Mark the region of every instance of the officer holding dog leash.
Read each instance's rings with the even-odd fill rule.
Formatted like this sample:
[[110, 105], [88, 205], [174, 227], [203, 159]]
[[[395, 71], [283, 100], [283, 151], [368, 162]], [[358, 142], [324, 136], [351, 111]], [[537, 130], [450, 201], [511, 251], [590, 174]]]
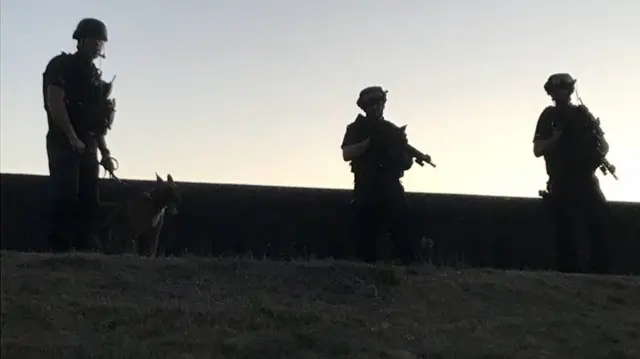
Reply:
[[[77, 41], [77, 50], [74, 54], [61, 53], [50, 60], [43, 75], [43, 89], [44, 105], [48, 120], [48, 132], [46, 138], [51, 190], [51, 203], [49, 245], [53, 251], [86, 250], [92, 246], [93, 227], [99, 212], [99, 195], [98, 190], [99, 166], [103, 165], [108, 172], [113, 173], [114, 163], [104, 137], [111, 126], [115, 109], [115, 101], [107, 98], [111, 91], [111, 84], [102, 80], [100, 71], [94, 64], [95, 59], [103, 56], [104, 43], [108, 40], [107, 28], [102, 21], [92, 18], [85, 18], [78, 23], [72, 37]], [[98, 162], [97, 155], [99, 150], [103, 159]]]

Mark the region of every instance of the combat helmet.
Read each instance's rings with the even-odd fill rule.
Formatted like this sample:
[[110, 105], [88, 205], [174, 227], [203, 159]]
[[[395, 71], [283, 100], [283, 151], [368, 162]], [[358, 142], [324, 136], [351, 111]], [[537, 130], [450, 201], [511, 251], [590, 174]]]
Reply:
[[74, 40], [79, 40], [83, 38], [93, 38], [104, 41], [108, 41], [108, 35], [106, 25], [101, 21], [97, 19], [93, 18], [85, 18], [80, 20], [72, 36]]
[[575, 89], [575, 84], [577, 80], [572, 77], [569, 73], [556, 73], [549, 76], [549, 77], [544, 85], [544, 89], [549, 96], [554, 88], [564, 87], [570, 90], [570, 93], [573, 93]]
[[370, 86], [365, 88], [361, 91], [357, 100], [357, 107], [364, 108], [368, 104], [375, 102], [385, 102], [387, 98], [388, 91], [379, 86]]

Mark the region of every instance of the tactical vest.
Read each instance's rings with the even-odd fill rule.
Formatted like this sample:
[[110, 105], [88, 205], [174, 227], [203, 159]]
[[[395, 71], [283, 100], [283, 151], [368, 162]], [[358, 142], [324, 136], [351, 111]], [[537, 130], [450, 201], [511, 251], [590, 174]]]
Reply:
[[362, 130], [370, 140], [370, 148], [361, 156], [352, 162], [352, 171], [356, 177], [356, 182], [360, 179], [365, 181], [370, 179], [383, 178], [395, 179], [402, 178], [404, 174], [403, 164], [403, 157], [406, 146], [406, 140], [401, 134], [395, 125], [383, 119], [372, 121], [368, 120], [360, 114], [356, 120], [357, 126], [362, 126]]
[[545, 157], [547, 164], [547, 171], [550, 176], [571, 176], [592, 173], [601, 165], [603, 156], [600, 150], [601, 137], [599, 136], [591, 115], [583, 106], [570, 106], [562, 108], [555, 107], [552, 114], [554, 126], [562, 130], [562, 135], [558, 142], [556, 152]]
[[[111, 92], [110, 84], [104, 82], [101, 78], [101, 72], [97, 69], [93, 63], [82, 59], [74, 54], [63, 53], [61, 60], [67, 83], [65, 83], [65, 96], [68, 113], [72, 124], [76, 132], [83, 137], [89, 134], [93, 134], [104, 135], [111, 125], [110, 121], [105, 118], [109, 115], [104, 108]], [[43, 88], [45, 99], [45, 109], [46, 107], [46, 88]]]

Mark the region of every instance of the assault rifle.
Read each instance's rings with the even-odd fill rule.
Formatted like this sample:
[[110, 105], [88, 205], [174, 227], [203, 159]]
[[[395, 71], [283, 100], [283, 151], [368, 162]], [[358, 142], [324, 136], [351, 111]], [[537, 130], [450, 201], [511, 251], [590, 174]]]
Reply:
[[98, 101], [92, 109], [91, 118], [94, 125], [95, 133], [102, 136], [106, 134], [111, 128], [115, 117], [116, 105], [115, 99], [110, 98], [113, 88], [114, 77], [110, 83], [100, 79], [98, 93]]
[[602, 163], [600, 167], [600, 169], [603, 174], [603, 175], [607, 175], [609, 172], [615, 180], [618, 180], [618, 178], [615, 172], [616, 172], [616, 167], [612, 164], [605, 158], [603, 158]]
[[[431, 156], [423, 153], [421, 151], [407, 143], [407, 151], [411, 157], [415, 160], [416, 163], [423, 167], [424, 167], [425, 161], [430, 167], [436, 168], [435, 163], [431, 162]], [[407, 124], [399, 128], [402, 132], [406, 132], [407, 128]]]
[[[98, 102], [93, 109], [92, 118], [94, 122], [97, 135], [104, 136], [111, 128], [114, 120], [116, 108], [115, 99], [111, 98], [110, 97], [113, 90], [113, 84], [116, 77], [114, 76], [110, 83], [100, 79], [99, 85]], [[109, 157], [108, 162], [105, 162], [105, 159], [99, 162], [111, 179], [122, 182], [114, 173], [119, 167], [118, 161], [114, 157]]]
[[[436, 169], [436, 165], [431, 161], [431, 156], [422, 152], [411, 145], [407, 141], [406, 148], [408, 153], [414, 160], [418, 165], [422, 166], [426, 163]], [[401, 132], [403, 137], [407, 136], [406, 135], [406, 131], [407, 125], [400, 126], [400, 127], [390, 122], [397, 130]]]
[[103, 116], [105, 116], [105, 126], [107, 130], [110, 130], [113, 123], [115, 117], [116, 105], [115, 99], [111, 98], [110, 97], [113, 90], [113, 84], [115, 80], [116, 76], [114, 76], [110, 82], [102, 81], [102, 96], [103, 94], [102, 102], [103, 102], [102, 106]]
[[618, 180], [616, 173], [616, 167], [607, 160], [606, 154], [603, 150], [601, 145], [604, 140], [604, 133], [600, 125], [600, 119], [596, 117], [591, 113], [583, 102], [576, 90], [576, 95], [577, 99], [581, 106], [583, 106], [586, 111], [588, 116], [591, 123], [593, 134], [598, 140], [598, 144], [597, 149], [601, 156], [601, 163], [599, 168], [603, 175], [611, 174], [614, 179]]

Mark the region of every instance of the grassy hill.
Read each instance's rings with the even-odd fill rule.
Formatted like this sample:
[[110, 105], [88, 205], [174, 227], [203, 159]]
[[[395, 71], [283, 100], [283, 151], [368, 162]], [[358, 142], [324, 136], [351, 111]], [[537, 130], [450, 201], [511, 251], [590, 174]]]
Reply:
[[595, 276], [506, 271], [436, 269], [428, 267], [402, 268], [327, 261], [290, 263], [241, 259], [148, 259], [86, 255], [23, 254], [2, 251], [2, 340], [1, 355], [3, 359], [54, 358], [256, 358], [284, 358], [301, 359], [324, 358], [563, 358], [640, 358], [640, 277]]

